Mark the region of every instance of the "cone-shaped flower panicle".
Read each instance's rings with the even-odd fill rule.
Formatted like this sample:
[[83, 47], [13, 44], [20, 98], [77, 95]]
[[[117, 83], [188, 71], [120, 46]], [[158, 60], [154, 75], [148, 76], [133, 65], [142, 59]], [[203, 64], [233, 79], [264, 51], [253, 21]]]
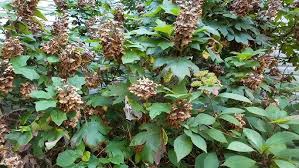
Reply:
[[168, 120], [171, 125], [175, 127], [179, 127], [181, 123], [185, 121], [191, 117], [192, 104], [184, 100], [178, 100], [172, 105], [172, 109], [169, 115], [168, 116]]
[[81, 48], [76, 46], [77, 45], [69, 44], [71, 45], [67, 45], [65, 48], [59, 55], [60, 62], [59, 67], [60, 75], [65, 78], [66, 77], [67, 77], [70, 75], [75, 73], [81, 65], [82, 61], [82, 57]]
[[20, 92], [21, 96], [26, 99], [30, 98], [30, 95], [32, 91], [37, 90], [37, 86], [29, 82], [27, 82], [22, 84], [21, 83]]
[[24, 49], [19, 39], [15, 38], [11, 38], [13, 37], [6, 39], [6, 41], [4, 43], [1, 53], [3, 59], [11, 59], [13, 57], [17, 56], [22, 55], [22, 54], [24, 51]]
[[9, 60], [3, 60], [0, 64], [0, 92], [6, 94], [13, 88], [14, 74], [12, 65], [7, 61]]
[[136, 83], [132, 84], [129, 88], [129, 91], [138, 97], [144, 100], [147, 100], [152, 97], [156, 95], [157, 93], [157, 87], [160, 86], [153, 81], [147, 78], [141, 78], [143, 79], [139, 79]]
[[174, 41], [175, 45], [178, 50], [182, 50], [187, 47], [190, 42], [192, 41], [192, 37], [197, 25], [198, 21], [202, 14], [202, 12], [203, 0], [188, 0], [182, 5], [182, 10], [178, 17], [177, 18], [175, 24], [175, 34]]
[[241, 83], [245, 86], [246, 86], [251, 89], [253, 90], [257, 90], [263, 81], [264, 80], [264, 76], [261, 74], [251, 74], [250, 76], [246, 78], [241, 80]]
[[272, 18], [276, 16], [278, 12], [282, 7], [282, 0], [269, 0], [268, 3], [268, 8], [265, 14], [268, 18]]
[[61, 110], [67, 113], [70, 112], [76, 112], [81, 110], [82, 108], [83, 102], [80, 94], [77, 93], [78, 89], [75, 87], [70, 85], [66, 85], [61, 88], [58, 89], [58, 99], [59, 105]]

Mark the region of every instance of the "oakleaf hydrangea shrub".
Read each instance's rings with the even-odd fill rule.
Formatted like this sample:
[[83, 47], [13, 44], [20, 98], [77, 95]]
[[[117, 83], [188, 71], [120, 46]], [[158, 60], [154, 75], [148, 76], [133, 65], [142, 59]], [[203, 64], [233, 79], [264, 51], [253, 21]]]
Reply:
[[[0, 105], [1, 109], [0, 126], [0, 165], [9, 168], [32, 168], [47, 167], [86, 168], [210, 168], [226, 167], [231, 168], [299, 168], [299, 136], [298, 97], [299, 85], [295, 78], [299, 60], [298, 23], [299, 9], [297, 0], [142, 0], [135, 1], [129, 0], [118, 1], [98, 0], [53, 0], [57, 10], [49, 14], [38, 5], [43, 1], [35, 0], [13, 0], [1, 2], [2, 13], [1, 32], [3, 38], [0, 45]], [[49, 15], [57, 20], [52, 23], [48, 21]], [[294, 67], [294, 71], [290, 72], [283, 67]]]

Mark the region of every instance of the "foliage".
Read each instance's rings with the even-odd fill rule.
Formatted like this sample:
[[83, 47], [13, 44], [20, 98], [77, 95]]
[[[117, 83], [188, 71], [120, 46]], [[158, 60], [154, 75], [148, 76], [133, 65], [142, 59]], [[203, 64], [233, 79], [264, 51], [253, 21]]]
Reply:
[[[62, 1], [56, 0], [57, 10], [54, 14], [58, 20], [50, 27], [43, 25], [48, 18], [36, 7], [38, 0], [14, 0], [0, 5], [6, 12], [7, 21], [1, 28], [7, 39], [1, 44], [0, 69], [0, 99], [2, 116], [0, 122], [0, 152], [1, 163], [9, 167], [19, 165], [23, 167], [48, 166], [88, 168], [103, 167], [125, 168], [132, 167], [194, 167], [198, 168], [237, 167], [252, 168], [256, 167], [291, 168], [299, 167], [298, 152], [299, 133], [298, 102], [295, 93], [299, 91], [299, 85], [291, 74], [285, 74], [277, 67], [283, 64], [292, 65], [299, 68], [298, 41], [298, 1], [282, 0], [280, 8], [272, 4], [272, 0], [247, 2], [240, 0], [188, 0], [189, 5], [181, 1], [159, 0], [135, 1], [125, 0], [121, 2], [102, 0], [76, 1], [72, 0]], [[6, 162], [13, 157], [17, 159], [12, 163]], [[236, 4], [240, 4], [240, 9], [236, 9]]]

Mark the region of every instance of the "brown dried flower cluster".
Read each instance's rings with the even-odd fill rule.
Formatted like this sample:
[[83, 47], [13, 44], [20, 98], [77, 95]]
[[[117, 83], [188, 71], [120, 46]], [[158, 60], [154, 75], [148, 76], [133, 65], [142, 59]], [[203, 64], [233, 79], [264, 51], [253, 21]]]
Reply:
[[101, 81], [101, 78], [99, 74], [98, 73], [94, 73], [92, 74], [88, 74], [86, 77], [86, 86], [89, 88], [96, 88], [100, 85]]
[[192, 41], [192, 37], [194, 32], [196, 28], [197, 23], [202, 14], [202, 12], [203, 0], [188, 0], [182, 6], [182, 10], [180, 14], [177, 18], [175, 24], [175, 34], [174, 41], [175, 45], [178, 50], [182, 50]]
[[67, 9], [67, 5], [65, 0], [54, 0], [54, 2], [58, 9], [63, 11]]
[[267, 18], [272, 18], [276, 16], [279, 10], [282, 6], [282, 0], [270, 0], [268, 4], [268, 8], [266, 12], [265, 11], [265, 16], [269, 17]]
[[181, 122], [183, 122], [190, 118], [191, 116], [192, 104], [188, 102], [185, 100], [178, 100], [173, 104], [171, 112], [168, 117], [168, 120], [171, 125], [175, 127], [179, 127]]
[[118, 7], [115, 11], [114, 16], [114, 20], [119, 23], [122, 24], [123, 24], [125, 20], [124, 13], [124, 9], [123, 11], [122, 7]]
[[75, 128], [78, 124], [81, 118], [81, 112], [79, 111], [77, 111], [75, 116], [69, 120], [65, 121], [65, 123], [64, 123], [66, 126], [67, 127]]
[[66, 46], [68, 42], [68, 21], [67, 17], [62, 17], [64, 18], [60, 19], [59, 20], [54, 22], [53, 25], [52, 32], [54, 36], [54, 38], [44, 45], [42, 48], [43, 51], [48, 54], [58, 54], [64, 46]]
[[129, 91], [138, 97], [144, 100], [147, 100], [152, 97], [156, 95], [157, 93], [157, 87], [160, 86], [153, 81], [147, 78], [143, 78], [138, 80], [137, 83], [134, 84], [129, 87]]
[[78, 0], [78, 6], [84, 8], [82, 7], [91, 6], [95, 6], [96, 2], [96, 0]]
[[2, 54], [2, 58], [5, 59], [10, 59], [16, 56], [22, 55], [22, 54], [24, 51], [24, 49], [19, 39], [15, 38], [11, 38], [13, 37], [6, 39], [4, 43], [4, 46], [3, 46], [1, 54]]
[[251, 0], [235, 0], [230, 7], [232, 11], [233, 11], [239, 16], [243, 16], [247, 15], [249, 11], [251, 11], [252, 6], [251, 5]]
[[100, 31], [99, 33], [103, 49], [104, 56], [108, 59], [112, 60], [113, 59], [119, 62], [121, 61], [121, 58], [123, 54], [124, 49], [123, 47], [124, 39], [124, 35], [123, 28], [118, 22], [112, 21], [108, 21], [102, 25], [99, 30]]
[[94, 116], [92, 115], [99, 116], [100, 116], [104, 114], [105, 112], [103, 108], [101, 107], [97, 107], [95, 108], [88, 106], [86, 107], [85, 107], [83, 112], [84, 112], [85, 115], [90, 116]]
[[0, 64], [0, 92], [4, 92], [2, 93], [6, 94], [13, 88], [14, 74], [12, 65], [10, 64], [8, 60], [3, 60]]
[[34, 15], [35, 10], [36, 11], [39, 0], [15, 0], [14, 3], [13, 3], [16, 8], [17, 14], [21, 19], [24, 22], [29, 26], [30, 30], [34, 33], [41, 31], [42, 27], [43, 27], [41, 24]]
[[259, 58], [258, 57], [258, 61], [260, 65], [257, 69], [256, 71], [258, 74], [262, 74], [265, 70], [269, 68], [270, 69], [276, 67], [277, 67], [278, 63], [277, 59], [271, 56], [267, 55], [266, 55], [264, 56], [263, 56]]
[[33, 16], [38, 4], [39, 0], [15, 0], [14, 3], [15, 7], [17, 8], [17, 12], [18, 16], [20, 16], [24, 18], [29, 18]]
[[80, 112], [80, 111], [82, 108], [83, 102], [81, 96], [77, 93], [78, 89], [75, 87], [70, 85], [66, 85], [61, 88], [58, 89], [58, 100], [61, 111], [62, 110], [67, 113], [70, 112]]
[[30, 98], [30, 93], [33, 91], [37, 90], [37, 86], [29, 82], [27, 82], [22, 84], [21, 83], [20, 92], [21, 96], [26, 99]]
[[209, 67], [209, 71], [212, 72], [218, 77], [224, 74], [225, 73], [224, 68], [223, 66], [214, 64], [210, 64]]
[[246, 78], [241, 80], [241, 83], [249, 88], [253, 90], [257, 90], [263, 81], [264, 80], [264, 76], [261, 74], [251, 74], [250, 76]]
[[68, 77], [68, 76], [73, 74], [78, 70], [82, 63], [82, 49], [73, 44], [70, 44], [65, 47], [65, 48], [59, 55], [60, 62], [59, 66], [60, 76], [64, 77]]
[[5, 119], [5, 117], [0, 117], [0, 168], [1, 166], [1, 165], [10, 168], [23, 168], [24, 166], [24, 164], [20, 156], [14, 152], [13, 151], [11, 147], [6, 141], [5, 137], [9, 132], [10, 130]]
[[244, 118], [244, 114], [235, 114], [235, 118], [239, 121], [239, 125], [236, 127], [239, 131], [239, 129], [243, 129], [246, 125], [246, 122]]

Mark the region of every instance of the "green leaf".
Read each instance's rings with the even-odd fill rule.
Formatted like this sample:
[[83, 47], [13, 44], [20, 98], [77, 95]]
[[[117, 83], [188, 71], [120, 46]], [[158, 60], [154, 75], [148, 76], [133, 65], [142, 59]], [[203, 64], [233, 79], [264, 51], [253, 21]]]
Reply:
[[247, 103], [252, 103], [249, 99], [241, 95], [232, 93], [223, 93], [219, 94], [219, 98], [220, 97], [231, 99], [238, 101], [246, 102]]
[[214, 153], [203, 153], [196, 157], [195, 162], [195, 168], [218, 168], [219, 166], [219, 161], [217, 156], [216, 153], [212, 152]]
[[27, 61], [30, 57], [31, 56], [27, 56], [23, 55], [25, 56], [20, 56], [12, 58], [10, 61], [10, 62], [14, 68], [23, 67], [27, 65]]
[[52, 111], [51, 112], [51, 118], [53, 122], [59, 126], [63, 123], [63, 121], [67, 120], [67, 118], [66, 113], [59, 110], [54, 110]]
[[157, 155], [156, 154], [161, 152], [163, 150], [162, 147], [164, 146], [165, 142], [165, 131], [163, 136], [163, 133], [162, 135], [163, 130], [156, 125], [150, 124], [145, 124], [140, 127], [143, 131], [134, 136], [130, 144], [130, 146], [133, 146], [144, 145], [144, 147], [141, 153], [142, 159], [151, 163], [153, 163], [154, 159]]
[[177, 160], [178, 162], [189, 154], [192, 150], [192, 142], [190, 138], [188, 136], [184, 135], [181, 135], [175, 139], [174, 144], [174, 150], [176, 154], [177, 158]]
[[218, 118], [220, 118], [224, 120], [237, 126], [240, 126], [240, 122], [233, 116], [229, 115], [222, 115]]
[[195, 118], [193, 122], [191, 122], [190, 126], [193, 127], [201, 125], [211, 125], [215, 123], [215, 119], [214, 117], [204, 113], [199, 113], [201, 114], [198, 114]]
[[250, 143], [251, 144], [257, 149], [261, 151], [262, 147], [265, 142], [261, 135], [257, 132], [251, 129], [245, 128], [244, 127], [243, 132], [248, 139]]
[[36, 111], [43, 111], [48, 109], [52, 107], [56, 107], [56, 105], [57, 101], [53, 100], [41, 100], [43, 101], [39, 101], [35, 102], [35, 107]]
[[283, 131], [284, 132], [279, 132], [273, 135], [268, 139], [266, 140], [266, 144], [269, 145], [273, 146], [278, 145], [284, 144], [290, 142], [292, 142], [294, 140], [299, 140], [299, 135], [291, 132]]
[[56, 162], [58, 166], [65, 167], [72, 166], [77, 159], [81, 156], [77, 151], [73, 150], [65, 150], [64, 152], [60, 153], [59, 154], [57, 158]]
[[212, 128], [206, 131], [206, 132], [209, 136], [215, 140], [220, 142], [223, 143], [227, 143], [226, 137], [224, 136], [223, 132], [220, 131], [216, 129]]
[[191, 138], [192, 143], [200, 149], [204, 151], [205, 152], [207, 152], [207, 146], [206, 142], [201, 136], [194, 133], [191, 132], [193, 131], [187, 130], [183, 131], [185, 132], [185, 134]]
[[160, 20], [159, 18], [157, 21], [156, 19], [157, 26], [153, 29], [156, 31], [164, 33], [168, 35], [169, 36], [171, 35], [174, 29], [175, 28], [171, 25], [166, 24], [165, 22]]
[[87, 105], [91, 105], [93, 107], [104, 106], [112, 104], [112, 99], [109, 97], [105, 97], [101, 95], [96, 95], [98, 94], [89, 96], [87, 103]]
[[174, 43], [172, 42], [166, 41], [162, 41], [158, 44], [159, 48], [160, 46], [162, 50], [164, 50], [170, 47], [173, 47], [174, 45]]
[[47, 56], [47, 61], [50, 63], [58, 63], [60, 61], [58, 57], [54, 56], [49, 56], [48, 58]]
[[228, 167], [231, 168], [251, 168], [255, 165], [256, 161], [253, 160], [244, 156], [236, 155], [237, 156], [232, 156], [226, 159], [223, 165]]
[[17, 147], [22, 147], [20, 146], [26, 145], [30, 142], [33, 137], [32, 133], [31, 131], [28, 131], [24, 132], [12, 132], [5, 136], [5, 138], [11, 141], [12, 141], [13, 144], [17, 145]]
[[256, 107], [247, 107], [246, 110], [251, 113], [254, 114], [261, 116], [267, 116], [267, 113], [264, 109]]
[[169, 57], [161, 57], [157, 59], [154, 64], [154, 68], [157, 68], [162, 66], [166, 64], [167, 65], [163, 70], [164, 72], [168, 72], [169, 70], [181, 81], [187, 76], [191, 77], [191, 72], [198, 72], [199, 70], [199, 68], [191, 61], [186, 58], [180, 58], [182, 57], [177, 58]]
[[246, 144], [243, 143], [238, 141], [234, 141], [230, 143], [227, 149], [239, 152], [251, 152], [255, 151], [255, 150]]
[[76, 146], [81, 143], [82, 139], [84, 141], [86, 145], [92, 148], [96, 147], [98, 145], [106, 140], [106, 135], [107, 135], [109, 130], [98, 117], [93, 117], [92, 116], [91, 121], [87, 122], [82, 126], [80, 130], [75, 133], [75, 134], [71, 139], [71, 143]]
[[161, 6], [162, 9], [167, 13], [172, 14], [177, 16], [179, 14], [180, 10], [178, 6], [171, 2], [173, 1], [170, 0], [163, 0], [163, 2]]
[[17, 74], [23, 75], [24, 77], [30, 80], [39, 79], [40, 77], [39, 75], [33, 68], [29, 67], [14, 67], [14, 73]]
[[43, 91], [35, 90], [30, 93], [30, 97], [38, 99], [52, 99], [52, 95], [50, 93]]
[[274, 161], [279, 168], [296, 168], [298, 167], [293, 164], [287, 161], [283, 160], [279, 160], [275, 159]]
[[77, 75], [74, 76], [70, 78], [68, 78], [68, 83], [72, 85], [73, 86], [74, 86], [79, 89], [83, 88], [82, 87], [86, 82], [85, 83], [85, 78], [84, 77], [80, 77]]
[[148, 108], [149, 112], [149, 117], [150, 115], [151, 119], [153, 119], [157, 116], [164, 112], [166, 113], [170, 112], [171, 108], [171, 105], [167, 103], [154, 103]]
[[40, 10], [36, 9], [34, 12], [34, 15], [46, 21], [47, 21], [47, 19]]
[[123, 64], [134, 63], [136, 61], [140, 60], [140, 57], [139, 56], [136, 52], [132, 51], [128, 51], [123, 55], [122, 60]]
[[235, 114], [244, 113], [245, 111], [245, 110], [238, 108], [226, 108], [222, 110], [221, 115], [224, 114]]

